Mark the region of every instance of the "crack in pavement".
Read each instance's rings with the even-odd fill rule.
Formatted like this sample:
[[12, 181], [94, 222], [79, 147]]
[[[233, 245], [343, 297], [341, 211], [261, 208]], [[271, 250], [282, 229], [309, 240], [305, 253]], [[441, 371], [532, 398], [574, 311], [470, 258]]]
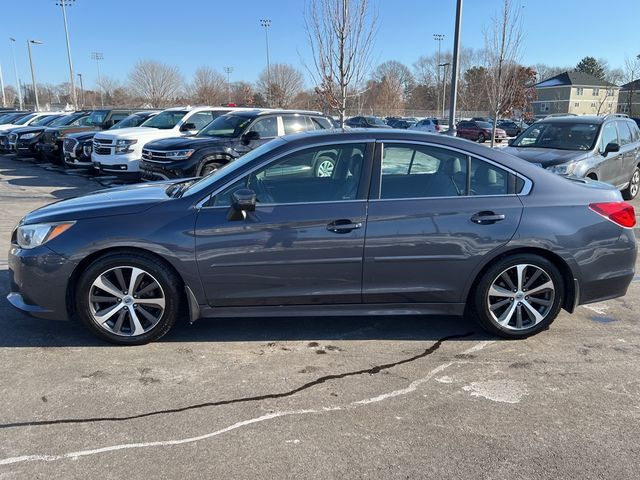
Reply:
[[75, 418], [52, 420], [17, 422], [0, 424], [0, 429], [34, 426], [45, 426], [65, 424], [82, 424], [104, 422], [115, 422], [126, 421], [160, 415], [183, 412], [197, 409], [272, 399], [284, 398], [332, 380], [366, 374], [373, 375], [385, 370], [423, 358], [437, 351], [445, 341], [460, 339], [472, 336], [476, 332], [468, 332], [463, 334], [450, 335], [439, 339], [432, 345], [419, 354], [399, 361], [375, 366], [371, 368], [337, 374], [323, 376], [286, 392], [269, 394], [203, 403], [170, 409], [160, 410], [135, 415], [116, 417], [101, 417]]

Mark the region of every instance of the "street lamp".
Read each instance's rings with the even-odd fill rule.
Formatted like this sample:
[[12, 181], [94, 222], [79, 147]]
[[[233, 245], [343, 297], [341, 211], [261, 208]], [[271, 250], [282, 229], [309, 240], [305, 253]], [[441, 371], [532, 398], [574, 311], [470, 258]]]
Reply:
[[445, 115], [445, 109], [446, 89], [446, 85], [447, 69], [451, 64], [450, 62], [446, 62], [438, 65], [440, 67], [444, 67], [443, 81], [443, 85], [442, 106], [442, 119], [444, 119]]
[[84, 108], [85, 104], [85, 100], [84, 89], [83, 84], [82, 73], [78, 73], [77, 75], [79, 78], [81, 92], [81, 96], [82, 108]]
[[227, 86], [228, 100], [228, 104], [231, 104], [231, 99], [230, 80], [230, 74], [234, 71], [233, 67], [229, 66], [224, 67], [224, 69], [227, 75]]
[[17, 67], [15, 55], [15, 45], [16, 39], [12, 37], [8, 37], [11, 43], [12, 55], [13, 59], [14, 69], [15, 76], [19, 102], [19, 109], [23, 111], [23, 101], [20, 82]]
[[0, 88], [2, 92], [2, 104], [3, 108], [6, 107], [6, 100], [4, 84], [4, 80], [3, 78], [1, 64], [0, 67]]
[[457, 104], [458, 66], [459, 68], [459, 50], [462, 21], [463, 0], [457, 0], [454, 40], [452, 64], [451, 87], [449, 117], [449, 129], [447, 134], [455, 137], [456, 133], [455, 120]]
[[103, 53], [99, 52], [92, 52], [91, 54], [91, 58], [96, 61], [98, 76], [98, 85], [100, 92], [101, 106], [104, 107], [104, 98], [102, 85], [101, 78], [100, 68], [100, 64], [99, 62], [104, 59]]
[[270, 68], [269, 49], [268, 34], [268, 30], [271, 25], [271, 19], [261, 19], [260, 22], [261, 26], [265, 29], [266, 52], [267, 66], [267, 106], [270, 106], [270, 95], [271, 85]]
[[66, 7], [72, 5], [76, 0], [57, 0], [56, 5], [61, 7], [62, 9], [64, 24], [65, 31], [68, 60], [70, 80], [70, 84], [73, 106], [75, 109], [77, 106], [77, 97], [75, 87], [73, 69], [71, 53], [69, 36], [68, 29], [66, 11]]
[[32, 57], [31, 45], [43, 44], [43, 42], [36, 40], [27, 40], [28, 49], [30, 65], [32, 78], [32, 82], [34, 94], [35, 102], [35, 111], [39, 111], [39, 104], [37, 88], [35, 73]]
[[[438, 42], [438, 49], [437, 64], [439, 65], [441, 61], [441, 43], [445, 36], [444, 34], [433, 34], [433, 36], [434, 40]], [[437, 72], [437, 81], [439, 87], [440, 79], [440, 71], [438, 67]], [[437, 105], [439, 106], [440, 102], [439, 95], [439, 90], [436, 91], [438, 91], [437, 96], [438, 96]]]

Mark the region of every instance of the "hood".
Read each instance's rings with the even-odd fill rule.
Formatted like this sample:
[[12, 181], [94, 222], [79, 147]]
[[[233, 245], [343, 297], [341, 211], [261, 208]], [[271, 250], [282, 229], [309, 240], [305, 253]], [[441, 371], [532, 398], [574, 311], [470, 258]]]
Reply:
[[95, 126], [61, 126], [57, 127], [48, 127], [46, 130], [47, 133], [56, 132], [60, 134], [58, 135], [65, 136], [72, 133], [94, 131], [98, 130], [99, 128]]
[[81, 142], [92, 139], [95, 136], [96, 132], [94, 131], [86, 131], [88, 132], [83, 132], [71, 133], [67, 135], [67, 138], [71, 138]]
[[181, 150], [206, 146], [210, 146], [228, 143], [230, 139], [219, 137], [204, 137], [187, 136], [183, 137], [174, 137], [157, 140], [147, 143], [144, 148], [155, 150], [164, 151]]
[[178, 132], [173, 129], [160, 129], [149, 127], [132, 127], [128, 128], [118, 129], [111, 131], [103, 131], [96, 135], [96, 138], [107, 140], [126, 139], [134, 140], [146, 139], [150, 140], [154, 138], [159, 138], [174, 137]]
[[17, 134], [21, 135], [29, 133], [34, 133], [42, 132], [44, 131], [46, 127], [34, 127], [26, 126], [28, 127], [23, 127], [11, 129], [10, 131]]
[[569, 162], [581, 160], [589, 156], [589, 151], [573, 151], [525, 147], [523, 148], [508, 146], [501, 151], [514, 155], [529, 162], [542, 165], [544, 168]]
[[23, 218], [26, 224], [45, 222], [66, 221], [120, 215], [134, 214], [142, 212], [160, 203], [171, 199], [166, 194], [166, 187], [174, 182], [159, 182], [157, 183], [139, 184], [125, 187], [98, 191], [90, 194], [61, 201], [48, 205], [33, 211]]

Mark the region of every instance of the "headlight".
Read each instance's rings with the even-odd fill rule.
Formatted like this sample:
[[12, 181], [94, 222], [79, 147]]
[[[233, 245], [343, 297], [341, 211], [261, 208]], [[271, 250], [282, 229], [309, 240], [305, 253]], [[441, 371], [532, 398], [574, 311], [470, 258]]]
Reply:
[[87, 143], [82, 146], [82, 150], [85, 156], [90, 157], [92, 152], [92, 145], [91, 143]]
[[190, 149], [188, 150], [169, 151], [165, 153], [165, 155], [166, 159], [175, 160], [182, 160], [187, 159], [193, 154], [195, 150], [194, 149]]
[[58, 236], [66, 231], [73, 226], [76, 222], [63, 222], [59, 223], [48, 223], [25, 225], [18, 226], [16, 233], [16, 240], [19, 246], [24, 249], [32, 249], [41, 245]]
[[577, 162], [571, 162], [569, 163], [561, 164], [548, 167], [547, 170], [553, 173], [563, 175], [569, 175], [573, 174], [577, 166]]
[[125, 153], [129, 153], [133, 151], [129, 147], [137, 143], [137, 140], [127, 140], [121, 139], [123, 140], [117, 140], [115, 149], [115, 153], [118, 154]]
[[40, 135], [40, 133], [39, 132], [35, 132], [33, 133], [29, 133], [25, 134], [20, 137], [21, 139], [26, 140], [32, 139]]

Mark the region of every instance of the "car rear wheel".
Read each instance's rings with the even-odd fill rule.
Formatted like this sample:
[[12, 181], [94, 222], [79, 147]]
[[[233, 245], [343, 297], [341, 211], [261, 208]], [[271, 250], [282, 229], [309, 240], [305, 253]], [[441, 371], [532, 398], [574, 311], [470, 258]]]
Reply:
[[479, 143], [483, 143], [487, 140], [486, 139], [485, 135], [481, 133], [481, 135], [480, 133], [478, 137], [478, 141]]
[[214, 162], [211, 162], [204, 165], [201, 170], [200, 176], [207, 176], [212, 173], [216, 171], [222, 167], [222, 164]]
[[151, 256], [138, 253], [113, 253], [100, 258], [92, 263], [80, 276], [75, 293], [77, 314], [86, 327], [99, 337], [112, 343], [123, 345], [140, 345], [159, 339], [168, 332], [178, 318], [181, 304], [181, 296], [177, 288], [182, 282], [171, 269]]
[[625, 200], [633, 200], [637, 196], [640, 189], [640, 168], [636, 167], [633, 171], [627, 188], [622, 191], [622, 195]]
[[502, 259], [486, 271], [480, 280], [474, 293], [473, 306], [478, 322], [485, 330], [505, 338], [514, 339], [527, 337], [548, 327], [558, 315], [562, 304], [564, 292], [562, 276], [553, 263], [542, 257], [536, 255], [520, 254]]

